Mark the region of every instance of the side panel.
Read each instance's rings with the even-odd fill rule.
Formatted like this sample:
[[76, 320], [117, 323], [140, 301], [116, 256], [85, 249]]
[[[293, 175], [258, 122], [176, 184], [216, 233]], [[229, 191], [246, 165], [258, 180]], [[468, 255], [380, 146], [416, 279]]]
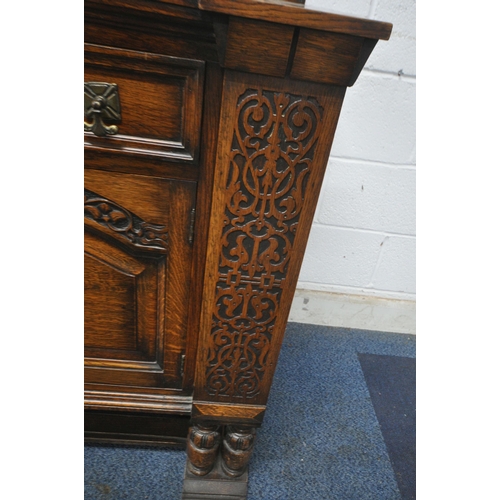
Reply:
[[213, 198], [207, 264], [195, 388], [194, 415], [197, 419], [229, 419], [224, 405], [230, 403], [239, 408], [237, 420], [258, 420], [262, 418], [277, 360], [296, 283], [344, 94], [346, 88], [280, 80], [273, 78], [227, 71], [224, 83], [222, 115]]

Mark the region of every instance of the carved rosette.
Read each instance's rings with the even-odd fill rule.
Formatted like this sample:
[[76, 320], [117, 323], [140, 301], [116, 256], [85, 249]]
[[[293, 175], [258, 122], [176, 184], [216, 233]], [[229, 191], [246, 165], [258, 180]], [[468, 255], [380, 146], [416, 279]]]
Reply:
[[315, 99], [310, 97], [262, 90], [248, 90], [239, 97], [237, 107], [237, 120], [234, 130], [225, 191], [225, 214], [221, 236], [220, 257], [206, 367], [206, 392], [212, 396], [251, 399], [259, 394], [261, 381], [265, 371], [278, 309], [297, 228], [304, 202], [304, 196], [318, 139], [323, 110]]
[[86, 218], [91, 220], [120, 238], [137, 247], [147, 249], [155, 249], [165, 252], [168, 248], [168, 232], [166, 227], [149, 223], [112, 201], [98, 195], [89, 190], [84, 189], [84, 214]]

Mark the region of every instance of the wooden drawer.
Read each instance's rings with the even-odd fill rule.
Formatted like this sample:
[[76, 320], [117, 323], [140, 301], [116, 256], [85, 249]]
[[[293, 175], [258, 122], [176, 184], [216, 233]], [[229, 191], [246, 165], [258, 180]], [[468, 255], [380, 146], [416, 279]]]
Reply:
[[[112, 135], [98, 136], [91, 131], [85, 131], [85, 147], [89, 149], [152, 158], [194, 163], [198, 161], [203, 94], [204, 62], [142, 52], [85, 44], [85, 56], [86, 110], [96, 95], [90, 83], [116, 84], [119, 103], [120, 118], [116, 125], [119, 131]], [[91, 115], [86, 118], [87, 123], [92, 124], [96, 115]], [[103, 112], [103, 121], [106, 125], [106, 117]]]
[[179, 181], [93, 170], [86, 170], [85, 177], [85, 379], [88, 400], [99, 401], [107, 407], [119, 394], [121, 403], [146, 409], [158, 397], [182, 391], [183, 366], [186, 344], [192, 251], [192, 239], [191, 216], [195, 203], [196, 186], [194, 182]]

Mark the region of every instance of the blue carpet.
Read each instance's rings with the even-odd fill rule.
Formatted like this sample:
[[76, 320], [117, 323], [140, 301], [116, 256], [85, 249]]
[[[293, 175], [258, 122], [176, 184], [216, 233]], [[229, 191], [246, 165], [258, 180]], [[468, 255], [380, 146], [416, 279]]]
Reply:
[[414, 500], [416, 496], [416, 362], [415, 358], [357, 353], [371, 397], [375, 412], [377, 416], [402, 498], [406, 500]]
[[[250, 465], [248, 500], [398, 500], [402, 498], [390, 457], [357, 353], [415, 358], [415, 336], [289, 323], [287, 329], [263, 425], [258, 431], [256, 447]], [[186, 453], [177, 450], [124, 447], [85, 446], [85, 500], [135, 500], [144, 499], [180, 500]]]

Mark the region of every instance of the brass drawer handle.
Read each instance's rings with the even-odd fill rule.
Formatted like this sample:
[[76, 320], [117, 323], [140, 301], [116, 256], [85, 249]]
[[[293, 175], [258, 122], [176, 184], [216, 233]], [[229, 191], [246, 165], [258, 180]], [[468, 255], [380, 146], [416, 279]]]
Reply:
[[[84, 82], [84, 118], [90, 122], [84, 121], [84, 130], [93, 132], [95, 135], [100, 136], [114, 135], [118, 132], [118, 128], [115, 124], [121, 122], [121, 111], [120, 102], [117, 84], [112, 84], [100, 82]], [[105, 125], [105, 121], [111, 125]]]

